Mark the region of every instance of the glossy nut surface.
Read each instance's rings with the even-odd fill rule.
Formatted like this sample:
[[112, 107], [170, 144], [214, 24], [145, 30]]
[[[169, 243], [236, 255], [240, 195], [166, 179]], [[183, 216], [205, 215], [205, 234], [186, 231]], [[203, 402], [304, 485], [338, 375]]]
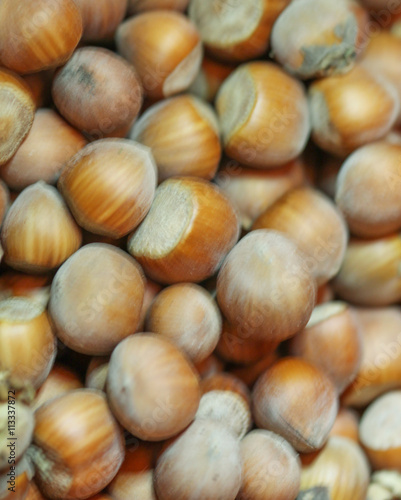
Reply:
[[121, 238], [137, 227], [144, 218], [149, 210], [155, 194], [157, 175], [156, 167], [150, 149], [127, 139], [103, 139], [92, 143], [88, 145], [70, 159], [64, 166], [58, 182], [58, 188], [64, 197], [74, 216], [82, 227], [94, 233], [113, 238]]

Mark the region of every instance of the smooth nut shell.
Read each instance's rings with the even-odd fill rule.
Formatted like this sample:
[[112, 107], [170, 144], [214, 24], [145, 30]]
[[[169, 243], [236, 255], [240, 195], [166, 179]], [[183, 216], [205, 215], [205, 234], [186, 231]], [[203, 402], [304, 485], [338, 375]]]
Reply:
[[241, 462], [239, 444], [238, 440], [220, 423], [202, 419], [196, 421], [162, 454], [157, 463], [154, 476], [156, 494], [159, 500], [186, 500], [196, 493], [198, 498], [206, 498], [210, 500], [230, 500], [236, 497], [241, 484]]
[[275, 231], [261, 229], [247, 234], [230, 252], [219, 272], [217, 283], [217, 300], [223, 314], [234, 327], [242, 328], [242, 337], [269, 342], [281, 341], [292, 336], [306, 325], [314, 306], [316, 295], [316, 284], [295, 244], [285, 236]]
[[400, 108], [400, 103], [396, 90], [380, 73], [368, 71], [365, 67], [357, 65], [348, 73], [315, 80], [309, 88], [309, 104], [312, 127], [312, 138], [317, 145], [326, 151], [342, 157], [346, 156], [359, 147], [363, 145], [382, 138], [389, 132], [396, 121]]
[[156, 190], [157, 173], [152, 154], [149, 149], [127, 139], [103, 139], [89, 144], [67, 162], [62, 170], [58, 183], [58, 187], [79, 224], [90, 232], [114, 238], [120, 238], [136, 228], [146, 215], [151, 205]]
[[393, 233], [384, 237], [372, 239], [350, 238], [340, 270], [332, 282], [333, 288], [340, 298], [355, 304], [374, 307], [385, 306], [398, 302], [401, 298], [401, 282], [399, 269], [401, 260], [401, 236], [397, 233]]
[[240, 65], [224, 82], [216, 97], [216, 108], [219, 118], [225, 153], [230, 157], [245, 165], [255, 168], [269, 168], [281, 166], [294, 159], [302, 152], [306, 144], [310, 130], [309, 112], [304, 87], [300, 82], [286, 73], [277, 65], [262, 60]]
[[263, 374], [259, 378], [253, 390], [253, 416], [257, 426], [277, 433], [284, 437], [296, 450], [307, 453], [321, 448], [327, 440], [330, 431], [334, 423], [338, 409], [338, 401], [335, 387], [328, 377], [311, 363], [297, 358], [284, 358], [278, 361]]
[[304, 330], [298, 333], [290, 342], [289, 351], [292, 355], [301, 357], [317, 366], [331, 378], [340, 394], [354, 380], [357, 375], [363, 353], [363, 343], [357, 320], [347, 304], [337, 301], [333, 301], [317, 306], [314, 310], [309, 321]]
[[[399, 66], [396, 63], [399, 59], [401, 55], [401, 43], [400, 38], [396, 33], [392, 33], [386, 29], [378, 31], [374, 36], [369, 37], [368, 43], [359, 62], [372, 71], [381, 74], [393, 84], [401, 102], [401, 74]], [[384, 1], [384, 5], [378, 8], [383, 8], [386, 16], [389, 12], [388, 5]], [[397, 22], [397, 16], [394, 16], [392, 20]], [[399, 115], [397, 121], [399, 125], [401, 116]], [[399, 5], [394, 8], [399, 11]], [[364, 1], [368, 4], [370, 2]]]
[[115, 476], [124, 458], [124, 448], [121, 430], [108, 408], [106, 399], [103, 393], [87, 389], [79, 389], [57, 397], [43, 405], [35, 414], [34, 448], [33, 458], [36, 469], [36, 478], [43, 493], [50, 498], [84, 499], [101, 491]]
[[0, 165], [6, 163], [14, 154], [31, 128], [34, 119], [35, 107], [33, 96], [28, 86], [24, 80], [17, 75], [10, 71], [2, 68], [0, 71], [0, 120], [1, 124], [0, 131], [2, 140], [0, 146]]
[[64, 200], [55, 188], [41, 181], [23, 189], [8, 211], [1, 230], [1, 240], [5, 255], [4, 259], [13, 268], [27, 272], [44, 272], [59, 266], [80, 247], [82, 239], [81, 231], [70, 214]]
[[336, 183], [335, 199], [338, 206], [343, 213], [352, 233], [357, 236], [364, 238], [371, 238], [385, 236], [401, 228], [401, 203], [399, 199], [397, 186], [399, 182], [399, 166], [401, 159], [401, 144], [391, 144], [386, 141], [381, 141], [363, 146], [352, 153], [343, 164], [339, 171]]
[[218, 187], [205, 180], [189, 177], [175, 177], [166, 180], [157, 188], [155, 198], [147, 216], [139, 228], [128, 240], [128, 251], [136, 258], [150, 278], [161, 283], [170, 284], [180, 282], [199, 282], [215, 274], [227, 254], [237, 241], [239, 234], [239, 223], [237, 214], [231, 203]]
[[92, 138], [97, 139], [104, 137], [124, 137], [138, 114], [142, 103], [142, 87], [135, 68], [121, 57], [110, 50], [98, 47], [82, 47], [75, 51], [71, 58], [55, 75], [52, 85], [52, 96], [55, 104], [61, 115], [76, 128]]
[[209, 293], [198, 285], [187, 283], [182, 283], [165, 288], [156, 296], [148, 310], [146, 324], [146, 331], [157, 333], [173, 341], [194, 363], [198, 363], [210, 355], [216, 346], [221, 332], [221, 316], [217, 305]]
[[126, 253], [110, 245], [94, 243], [83, 247], [70, 258], [57, 272], [52, 283], [49, 311], [59, 338], [64, 344], [78, 352], [93, 355], [108, 355], [122, 339], [135, 332], [140, 316], [144, 293], [144, 278], [140, 265]]
[[243, 479], [241, 488], [237, 500], [287, 500], [295, 498], [299, 491], [301, 470], [300, 461], [296, 452], [286, 440], [280, 436], [269, 431], [257, 429], [250, 432], [243, 438], [240, 444], [241, 455], [243, 463]]
[[58, 178], [63, 165], [84, 146], [87, 142], [83, 136], [66, 122], [54, 111], [50, 109], [42, 108], [36, 111], [32, 127], [27, 136], [12, 159], [2, 167], [0, 173], [1, 177], [11, 189], [19, 191], [36, 182], [42, 180], [50, 184], [55, 184]]
[[158, 168], [158, 179], [160, 183], [167, 178], [176, 175], [188, 175], [204, 178], [209, 180], [214, 177], [221, 157], [221, 149], [217, 118], [212, 107], [194, 96], [188, 95], [181, 95], [176, 97], [165, 99], [147, 109], [135, 123], [130, 134], [132, 139], [145, 145], [151, 149]]
[[163, 10], [157, 10], [139, 14], [122, 22], [117, 30], [115, 39], [119, 53], [134, 65], [140, 78], [146, 95], [152, 99], [159, 99], [179, 93], [189, 87], [195, 78], [201, 64], [203, 52], [199, 34], [194, 24], [185, 16], [179, 12]]
[[75, 0], [81, 12], [83, 27], [83, 31], [82, 40], [87, 41], [98, 41], [111, 39], [116, 29], [123, 19], [127, 10], [128, 0], [98, 0], [94, 2], [91, 0]]
[[120, 343], [113, 352], [110, 361], [107, 380], [107, 391], [109, 402], [113, 412], [121, 424], [134, 435], [145, 440], [158, 441], [172, 437], [189, 425], [196, 413], [200, 399], [200, 393], [198, 377], [193, 367], [181, 351], [170, 341], [154, 334], [143, 334], [139, 333], [129, 337]]
[[0, 5], [0, 31], [1, 61], [3, 65], [20, 74], [24, 74], [62, 65], [70, 58], [82, 35], [82, 20], [80, 12], [74, 0], [38, 0], [28, 3], [23, 0], [3, 0]]
[[9, 385], [11, 390], [25, 390], [27, 397], [32, 393], [32, 389], [36, 389], [41, 386], [47, 377], [53, 365], [56, 355], [56, 339], [46, 311], [44, 306], [24, 297], [14, 297], [0, 301], [0, 370], [4, 383]]
[[305, 263], [316, 280], [318, 285], [325, 283], [335, 276], [339, 270], [344, 257], [348, 240], [348, 233], [346, 225], [341, 213], [329, 198], [317, 190], [309, 187], [300, 187], [287, 192], [254, 221], [252, 229], [272, 229], [283, 233], [293, 240], [305, 255]]

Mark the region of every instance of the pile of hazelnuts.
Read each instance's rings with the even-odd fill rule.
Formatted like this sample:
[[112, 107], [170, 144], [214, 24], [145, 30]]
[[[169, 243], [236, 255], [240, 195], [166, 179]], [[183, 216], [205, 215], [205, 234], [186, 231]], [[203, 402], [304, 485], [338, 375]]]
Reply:
[[0, 0], [0, 500], [395, 500], [401, 495], [401, 0]]

